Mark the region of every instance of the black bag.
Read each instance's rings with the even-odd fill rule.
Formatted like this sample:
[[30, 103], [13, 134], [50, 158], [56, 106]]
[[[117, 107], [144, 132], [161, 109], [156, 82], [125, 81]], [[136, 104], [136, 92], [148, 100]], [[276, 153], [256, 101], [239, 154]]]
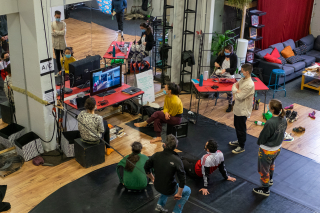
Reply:
[[127, 112], [133, 115], [138, 115], [140, 112], [140, 108], [141, 108], [140, 104], [137, 103], [131, 99], [124, 101], [123, 104], [123, 111], [126, 112]]
[[148, 9], [148, 0], [142, 0], [142, 10], [147, 11]]
[[141, 109], [141, 114], [143, 109], [143, 115], [148, 115], [149, 117], [153, 116], [151, 115], [157, 111], [160, 111], [164, 108], [160, 107], [161, 108], [155, 108], [148, 106], [143, 106]]

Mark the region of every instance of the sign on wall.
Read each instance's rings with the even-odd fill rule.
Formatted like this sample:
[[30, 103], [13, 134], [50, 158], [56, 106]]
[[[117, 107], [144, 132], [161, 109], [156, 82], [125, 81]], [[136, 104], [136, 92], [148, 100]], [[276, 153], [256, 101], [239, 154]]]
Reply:
[[97, 0], [99, 6], [99, 10], [106, 14], [111, 14], [112, 4], [112, 0]]
[[143, 105], [147, 104], [147, 102], [149, 102], [151, 103], [155, 101], [154, 89], [154, 85], [153, 76], [152, 70], [149, 70], [138, 74], [136, 74], [136, 77], [137, 87], [144, 91], [143, 100]]

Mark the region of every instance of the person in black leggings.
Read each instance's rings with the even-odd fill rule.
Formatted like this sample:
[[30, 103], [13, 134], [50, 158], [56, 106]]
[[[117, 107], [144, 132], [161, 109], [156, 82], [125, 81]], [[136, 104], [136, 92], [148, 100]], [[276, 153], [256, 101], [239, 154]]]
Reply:
[[220, 172], [225, 179], [233, 182], [237, 180], [236, 179], [232, 177], [228, 176], [227, 172], [225, 168], [224, 159], [223, 153], [219, 150], [218, 151], [218, 146], [217, 142], [213, 140], [210, 140], [206, 143], [205, 148], [207, 154], [205, 155], [200, 159], [195, 159], [183, 157], [181, 157], [182, 163], [183, 161], [184, 168], [188, 176], [192, 178], [201, 178], [202, 176], [204, 183], [204, 187], [199, 190], [200, 191], [201, 191], [203, 195], [207, 195], [210, 194], [208, 190], [208, 186], [210, 174], [212, 174], [218, 167]]
[[[115, 150], [111, 149], [109, 145], [110, 141], [108, 122], [105, 120], [99, 115], [95, 114], [94, 110], [97, 108], [96, 103], [95, 98], [91, 97], [86, 100], [85, 105], [85, 110], [82, 111], [78, 116], [78, 129], [79, 129], [82, 141], [89, 144], [96, 144], [100, 143], [100, 138], [104, 138], [104, 140], [109, 144], [106, 144], [107, 152], [106, 154], [109, 155]], [[99, 137], [96, 136], [98, 135]]]

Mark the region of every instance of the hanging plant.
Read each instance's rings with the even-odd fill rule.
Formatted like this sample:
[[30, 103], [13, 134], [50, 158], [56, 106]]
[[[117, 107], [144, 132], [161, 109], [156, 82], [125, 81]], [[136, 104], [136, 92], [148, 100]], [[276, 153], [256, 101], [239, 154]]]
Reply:
[[229, 0], [227, 1], [229, 6], [235, 7], [238, 8], [243, 9], [243, 7], [249, 5], [251, 3], [252, 3], [253, 0]]

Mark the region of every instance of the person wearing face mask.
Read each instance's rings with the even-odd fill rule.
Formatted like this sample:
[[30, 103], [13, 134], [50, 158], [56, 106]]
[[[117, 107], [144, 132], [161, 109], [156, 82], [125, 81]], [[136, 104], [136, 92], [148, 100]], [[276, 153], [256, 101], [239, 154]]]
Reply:
[[246, 122], [248, 117], [250, 117], [252, 110], [252, 104], [254, 96], [255, 90], [254, 82], [252, 80], [251, 75], [253, 68], [251, 64], [247, 63], [241, 66], [241, 72], [243, 77], [238, 82], [233, 85], [232, 90], [235, 99], [235, 103], [233, 108], [234, 116], [234, 124], [236, 132], [237, 138], [239, 140], [229, 142], [229, 145], [238, 147], [232, 151], [232, 153], [237, 154], [245, 151], [244, 146], [245, 148], [246, 136]]
[[154, 39], [151, 26], [146, 23], [141, 23], [140, 25], [141, 33], [141, 38], [138, 42], [139, 45], [141, 45], [142, 43], [144, 51], [148, 52], [153, 49]]
[[64, 54], [63, 53], [63, 49], [64, 51], [66, 47], [66, 41], [65, 37], [66, 31], [66, 23], [62, 21], [61, 20], [61, 12], [59, 11], [55, 11], [55, 21], [53, 21], [51, 25], [52, 31], [52, 38], [53, 46], [55, 54], [58, 71], [61, 71], [60, 55]]
[[5, 80], [6, 76], [7, 76], [7, 72], [5, 70], [10, 63], [10, 57], [8, 52], [5, 52], [1, 54], [0, 69], [2, 79]]
[[133, 124], [137, 127], [145, 127], [152, 122], [154, 122], [154, 130], [156, 133], [157, 137], [153, 139], [150, 141], [151, 143], [160, 142], [162, 141], [161, 136], [162, 127], [162, 123], [166, 123], [170, 125], [177, 125], [181, 123], [183, 112], [183, 105], [181, 99], [177, 96], [179, 95], [181, 90], [180, 89], [179, 85], [178, 85], [174, 83], [170, 83], [166, 85], [165, 84], [165, 89], [163, 91], [166, 95], [164, 103], [164, 106], [162, 111], [158, 111], [152, 114], [152, 116], [146, 121]]
[[220, 172], [224, 178], [226, 180], [234, 182], [236, 181], [236, 179], [230, 176], [229, 177], [225, 168], [224, 159], [223, 153], [219, 150], [218, 149], [218, 145], [216, 141], [212, 140], [208, 140], [204, 148], [207, 153], [200, 159], [193, 159], [187, 158], [182, 156], [181, 159], [183, 163], [186, 174], [192, 178], [203, 178], [204, 186], [204, 187], [199, 190], [203, 195], [207, 195], [210, 194], [208, 190], [208, 186], [210, 175], [211, 174], [218, 168]]
[[261, 177], [260, 178], [263, 187], [254, 188], [253, 191], [254, 192], [261, 195], [268, 196], [270, 195], [269, 187], [273, 184], [273, 175], [275, 167], [275, 160], [280, 153], [283, 140], [285, 136], [285, 132], [287, 128], [287, 122], [285, 116], [285, 110], [283, 109], [281, 101], [273, 99], [269, 103], [269, 110], [272, 114], [272, 116], [265, 124], [259, 136], [257, 143], [259, 146], [258, 171]]
[[[109, 144], [106, 144], [106, 148], [107, 150], [106, 154], [109, 155], [115, 150], [111, 149], [109, 145], [110, 141], [108, 122], [105, 120], [103, 120], [102, 116], [95, 114], [95, 109], [97, 108], [95, 99], [93, 97], [89, 97], [85, 102], [85, 110], [84, 110], [79, 114], [77, 118], [78, 122], [78, 128], [80, 132], [81, 138], [82, 141], [89, 144], [99, 144], [100, 142], [100, 138], [102, 138]], [[99, 137], [95, 136], [98, 135]]]
[[[222, 76], [224, 78], [234, 78], [234, 74], [237, 69], [237, 56], [233, 51], [233, 46], [231, 45], [227, 45], [224, 49], [224, 51], [220, 53], [215, 61], [215, 67], [216, 71], [213, 74]], [[229, 104], [227, 109], [226, 112], [231, 112], [232, 110], [232, 103], [233, 97], [232, 92], [228, 92], [227, 94], [228, 104]]]
[[[65, 66], [63, 67], [65, 71], [65, 74], [69, 74], [69, 64], [75, 62], [76, 60], [73, 56], [73, 49], [70, 47], [66, 47], [64, 51], [64, 56], [60, 59], [61, 65]], [[61, 75], [61, 70], [60, 73]]]

